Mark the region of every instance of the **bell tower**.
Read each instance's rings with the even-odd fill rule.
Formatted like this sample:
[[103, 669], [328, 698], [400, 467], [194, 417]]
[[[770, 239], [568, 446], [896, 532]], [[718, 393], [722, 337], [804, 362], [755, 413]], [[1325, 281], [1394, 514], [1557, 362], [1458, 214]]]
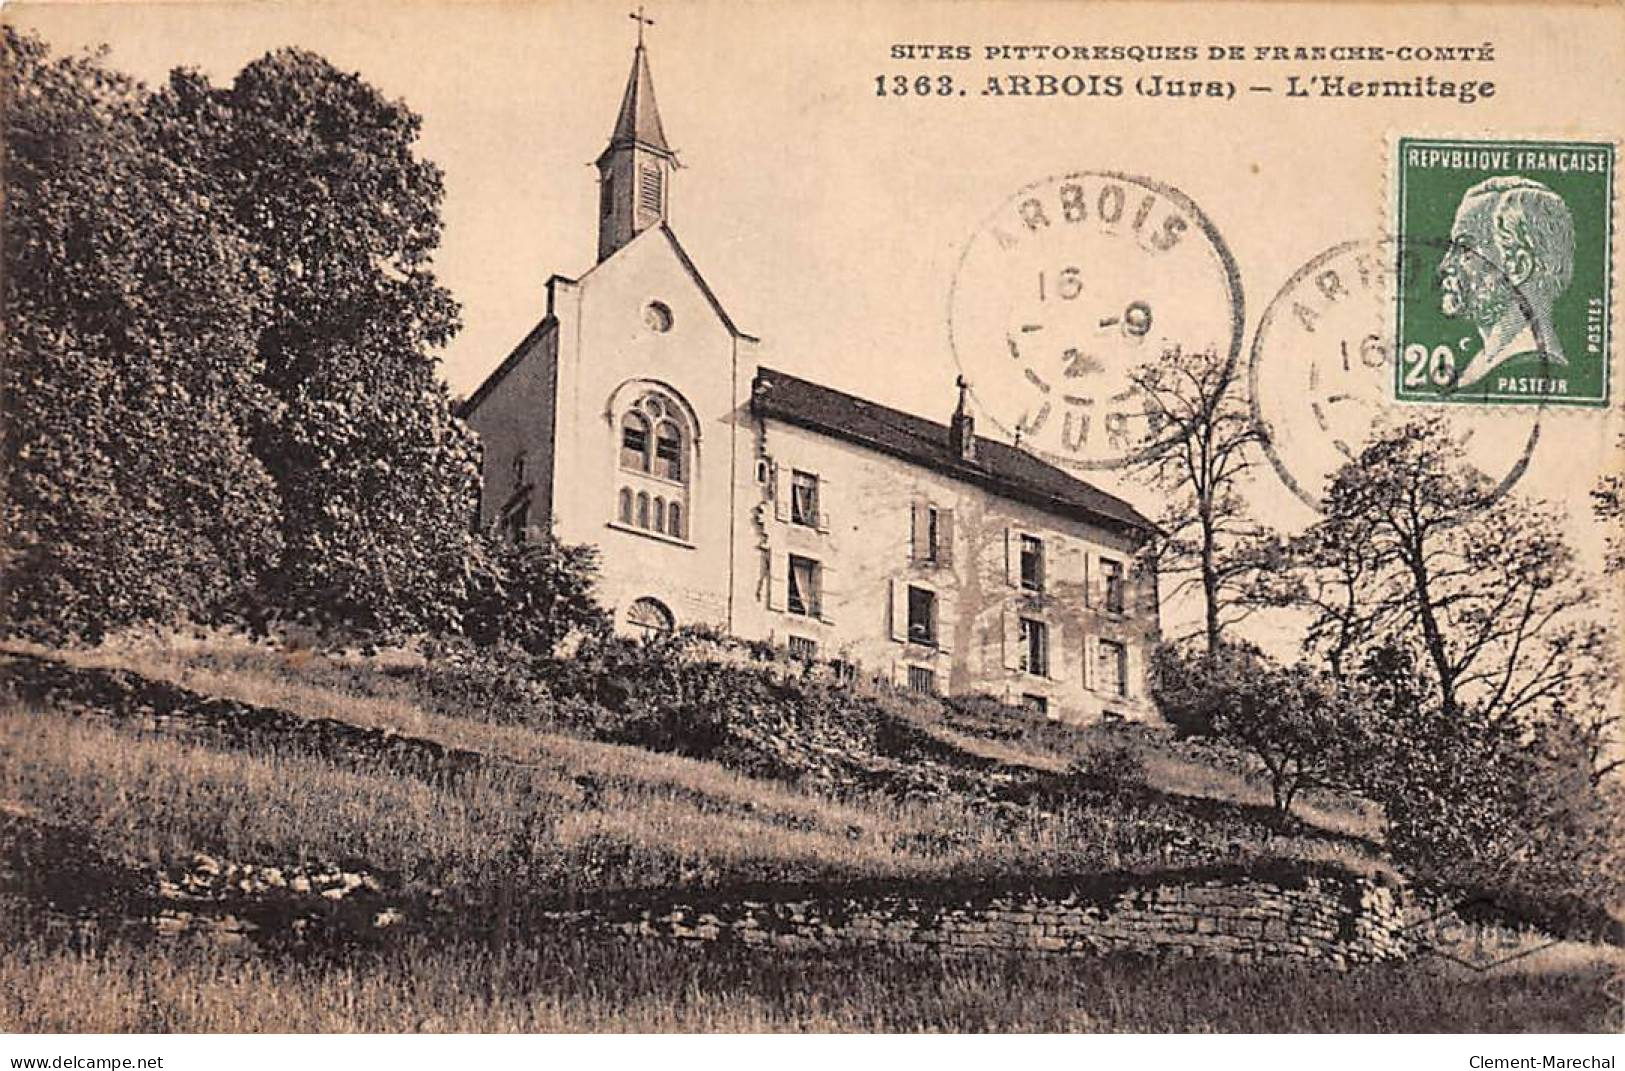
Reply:
[[638, 22], [638, 39], [630, 72], [610, 142], [596, 162], [600, 178], [598, 261], [602, 262], [642, 232], [667, 218], [671, 174], [677, 165], [676, 156], [667, 144], [657, 109], [643, 36], [644, 26], [654, 24], [640, 9], [629, 16]]

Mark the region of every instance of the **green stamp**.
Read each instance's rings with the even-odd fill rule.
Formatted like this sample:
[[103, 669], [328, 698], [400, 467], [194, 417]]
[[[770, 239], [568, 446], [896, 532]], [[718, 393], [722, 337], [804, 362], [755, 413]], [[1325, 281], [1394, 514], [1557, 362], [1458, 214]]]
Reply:
[[1612, 232], [1614, 147], [1599, 143], [1401, 138], [1398, 143], [1397, 202], [1399, 240], [1395, 398], [1407, 402], [1548, 405], [1607, 407], [1609, 400]]

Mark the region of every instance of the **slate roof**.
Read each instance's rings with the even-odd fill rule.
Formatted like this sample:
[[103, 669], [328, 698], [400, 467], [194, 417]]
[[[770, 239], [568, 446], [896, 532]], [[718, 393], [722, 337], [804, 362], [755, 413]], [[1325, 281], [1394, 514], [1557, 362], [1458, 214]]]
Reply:
[[753, 388], [752, 411], [905, 460], [1049, 511], [1147, 535], [1157, 530], [1154, 524], [1125, 501], [1107, 493], [1022, 450], [997, 441], [978, 437], [974, 460], [963, 460], [950, 446], [947, 426], [766, 367], [760, 367]]
[[669, 156], [673, 153], [666, 141], [655, 100], [653, 87], [645, 48], [640, 42], [635, 51], [632, 66], [607, 152], [620, 146], [639, 145]]

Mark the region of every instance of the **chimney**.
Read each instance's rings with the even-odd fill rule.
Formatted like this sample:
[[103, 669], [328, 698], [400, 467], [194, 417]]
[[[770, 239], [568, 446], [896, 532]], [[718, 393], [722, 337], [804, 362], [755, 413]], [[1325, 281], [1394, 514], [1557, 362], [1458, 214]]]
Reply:
[[968, 395], [969, 383], [962, 374], [955, 379], [959, 391], [956, 409], [951, 419], [949, 437], [951, 447], [960, 459], [966, 461], [974, 461], [976, 452], [974, 421], [968, 407]]

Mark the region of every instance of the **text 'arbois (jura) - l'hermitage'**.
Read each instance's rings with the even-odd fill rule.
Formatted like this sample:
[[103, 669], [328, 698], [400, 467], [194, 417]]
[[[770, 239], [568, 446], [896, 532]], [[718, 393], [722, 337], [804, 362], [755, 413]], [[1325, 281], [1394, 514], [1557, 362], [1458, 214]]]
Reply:
[[1145, 681], [1146, 656], [1159, 635], [1155, 577], [1134, 567], [1134, 554], [1154, 529], [1132, 506], [1006, 443], [976, 437], [963, 386], [948, 424], [934, 422], [756, 363], [758, 340], [736, 326], [666, 221], [675, 161], [656, 108], [647, 52], [640, 40], [608, 147], [600, 154], [598, 262], [578, 279], [549, 278], [545, 315], [462, 408], [484, 447], [480, 520], [521, 541], [545, 532], [601, 550], [599, 594], [624, 630], [707, 624], [739, 637], [785, 643], [792, 651], [881, 673], [903, 686], [947, 694], [986, 693], [1071, 722], [1152, 716]]

